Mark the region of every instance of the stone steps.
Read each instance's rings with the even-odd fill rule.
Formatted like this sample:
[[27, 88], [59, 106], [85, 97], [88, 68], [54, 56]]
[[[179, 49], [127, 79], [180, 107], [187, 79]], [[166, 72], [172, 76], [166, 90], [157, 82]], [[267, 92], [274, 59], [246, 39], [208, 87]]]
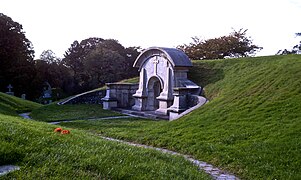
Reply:
[[131, 116], [135, 116], [143, 118], [147, 118], [157, 120], [169, 120], [169, 116], [167, 115], [157, 113], [159, 112], [151, 111], [137, 111], [130, 109], [114, 108], [113, 110], [120, 112], [123, 114], [126, 114]]

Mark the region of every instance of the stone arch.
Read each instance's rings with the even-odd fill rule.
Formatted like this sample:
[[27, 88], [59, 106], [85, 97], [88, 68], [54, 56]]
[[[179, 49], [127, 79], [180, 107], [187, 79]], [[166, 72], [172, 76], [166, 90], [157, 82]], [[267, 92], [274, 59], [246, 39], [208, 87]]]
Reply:
[[133, 67], [138, 67], [140, 71], [144, 63], [149, 59], [155, 56], [159, 56], [163, 57], [168, 60], [172, 67], [192, 67], [192, 64], [188, 57], [185, 53], [178, 49], [172, 48], [152, 47], [145, 50], [139, 55], [134, 63]]
[[[118, 84], [111, 83], [107, 84], [108, 86], [106, 97], [102, 99], [104, 102], [104, 109], [108, 109], [116, 107], [128, 107], [129, 103], [135, 113], [139, 113], [136, 111], [150, 111], [148, 112], [140, 112], [144, 115], [150, 115], [147, 113], [151, 113], [151, 116], [156, 115], [164, 116], [169, 115], [169, 119], [174, 119], [185, 110], [191, 106], [186, 102], [191, 102], [192, 96], [199, 95], [201, 91], [201, 88], [187, 78], [187, 74], [188, 70], [192, 65], [191, 61], [185, 53], [178, 49], [172, 48], [152, 47], [143, 51], [137, 58], [133, 66], [139, 68], [140, 75], [139, 80], [139, 84], [131, 86], [127, 84], [116, 83]], [[130, 97], [133, 97], [134, 102], [132, 103]], [[121, 103], [124, 101], [126, 106]]]
[[135, 105], [131, 107], [133, 110], [144, 111], [151, 111], [155, 110], [157, 114], [162, 114], [166, 115], [169, 113], [169, 109], [172, 105], [174, 101], [174, 88], [200, 88], [195, 84], [187, 79], [188, 68], [192, 66], [191, 61], [185, 53], [178, 49], [172, 48], [152, 47], [143, 51], [137, 58], [133, 66], [139, 68], [140, 73], [139, 86], [137, 91], [133, 96], [135, 99]]
[[159, 100], [157, 99], [160, 95], [163, 89], [163, 83], [161, 78], [157, 76], [153, 76], [148, 80], [147, 87], [147, 101], [148, 107], [147, 105], [147, 110], [151, 110], [152, 111], [158, 109], [159, 109]]

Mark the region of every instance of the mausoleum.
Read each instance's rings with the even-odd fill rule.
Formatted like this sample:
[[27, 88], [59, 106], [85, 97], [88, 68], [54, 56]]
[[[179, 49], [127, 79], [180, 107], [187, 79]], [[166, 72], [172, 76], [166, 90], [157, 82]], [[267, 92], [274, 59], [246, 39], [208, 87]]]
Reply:
[[175, 119], [180, 114], [198, 103], [199, 98], [198, 97], [201, 92], [201, 88], [187, 78], [187, 73], [192, 64], [190, 60], [186, 54], [180, 50], [173, 48], [152, 47], [143, 51], [137, 58], [133, 66], [138, 68], [140, 73], [139, 84], [135, 84], [113, 83], [109, 83], [106, 95], [103, 99], [105, 109], [109, 109], [122, 107], [123, 108], [127, 107], [135, 111], [146, 112], [150, 112], [157, 114], [169, 115], [170, 119]]

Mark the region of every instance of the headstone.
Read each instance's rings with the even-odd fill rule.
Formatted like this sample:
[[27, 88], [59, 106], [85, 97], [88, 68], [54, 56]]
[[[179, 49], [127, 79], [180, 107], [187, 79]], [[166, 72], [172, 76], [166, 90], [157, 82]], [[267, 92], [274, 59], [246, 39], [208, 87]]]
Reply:
[[7, 87], [8, 88], [8, 92], [6, 92], [6, 94], [13, 95], [14, 95], [14, 92], [12, 92], [13, 87], [10, 83]]
[[51, 98], [52, 96], [52, 92], [50, 84], [47, 82], [44, 83], [43, 98]]
[[44, 83], [42, 98], [43, 98], [43, 100], [44, 104], [48, 104], [52, 102], [52, 90], [50, 84], [47, 82]]
[[25, 100], [26, 98], [26, 94], [22, 94], [21, 97], [21, 98]]

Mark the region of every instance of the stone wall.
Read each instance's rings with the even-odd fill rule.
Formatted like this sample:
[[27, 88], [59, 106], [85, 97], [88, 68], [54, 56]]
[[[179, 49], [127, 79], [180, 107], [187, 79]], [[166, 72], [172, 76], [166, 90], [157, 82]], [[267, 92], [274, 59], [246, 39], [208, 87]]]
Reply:
[[80, 94], [77, 95], [67, 99], [58, 103], [59, 105], [68, 104], [102, 104], [102, 100], [101, 99], [105, 96], [106, 92], [106, 90], [102, 89], [98, 90], [96, 90], [87, 92]]
[[126, 83], [107, 83], [107, 88], [106, 95], [103, 99], [102, 97], [103, 104], [103, 108], [106, 109], [110, 109], [118, 107], [119, 108], [129, 108], [134, 105], [135, 101], [134, 102], [133, 94], [137, 91], [138, 87], [138, 84]]

